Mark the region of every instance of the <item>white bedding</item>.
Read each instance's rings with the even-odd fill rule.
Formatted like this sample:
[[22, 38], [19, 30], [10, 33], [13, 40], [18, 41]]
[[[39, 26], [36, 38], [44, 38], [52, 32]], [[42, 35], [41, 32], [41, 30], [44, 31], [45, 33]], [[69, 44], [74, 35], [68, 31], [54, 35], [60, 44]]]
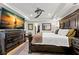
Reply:
[[37, 44], [42, 44], [46, 45], [44, 44], [49, 45], [53, 45], [60, 46], [64, 46], [69, 47], [69, 43], [68, 38], [67, 36], [64, 36], [52, 33], [43, 33], [42, 36], [43, 34], [43, 38], [42, 43], [34, 43]]

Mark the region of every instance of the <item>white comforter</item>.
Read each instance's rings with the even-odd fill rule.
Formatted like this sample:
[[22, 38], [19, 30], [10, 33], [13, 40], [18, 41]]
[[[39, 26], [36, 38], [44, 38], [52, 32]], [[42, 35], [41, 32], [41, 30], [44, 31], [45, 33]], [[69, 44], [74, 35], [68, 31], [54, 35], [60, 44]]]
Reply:
[[64, 46], [69, 47], [69, 41], [67, 36], [64, 36], [52, 33], [43, 33], [43, 39], [42, 43], [34, 43], [37, 44], [42, 44], [46, 45], [44, 44], [49, 45], [53, 45], [60, 46]]

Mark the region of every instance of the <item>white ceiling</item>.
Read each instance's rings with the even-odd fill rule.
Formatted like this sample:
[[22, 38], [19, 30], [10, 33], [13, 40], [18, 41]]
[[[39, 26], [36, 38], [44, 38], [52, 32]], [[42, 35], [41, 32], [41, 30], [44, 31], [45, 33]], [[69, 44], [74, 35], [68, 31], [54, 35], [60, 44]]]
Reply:
[[[35, 19], [35, 20], [40, 19], [38, 20], [49, 19], [53, 19], [51, 20], [55, 19], [59, 19], [62, 18], [67, 15], [71, 13], [77, 9], [79, 8], [78, 4], [68, 3], [7, 3], [7, 5], [11, 6], [13, 8], [21, 13], [22, 13], [26, 16], [30, 18], [30, 20], [34, 20]], [[33, 18], [37, 15], [33, 12], [38, 8], [45, 10], [45, 12], [43, 12], [39, 18], [35, 18], [37, 19]]]

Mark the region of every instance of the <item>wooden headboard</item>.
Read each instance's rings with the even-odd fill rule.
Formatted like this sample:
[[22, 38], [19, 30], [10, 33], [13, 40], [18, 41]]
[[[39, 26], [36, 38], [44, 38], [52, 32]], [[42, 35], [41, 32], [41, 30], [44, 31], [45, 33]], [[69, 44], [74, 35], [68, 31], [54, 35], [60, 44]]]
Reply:
[[77, 9], [77, 10], [70, 14], [65, 17], [59, 21], [60, 27], [60, 28], [64, 29], [68, 29], [72, 28], [76, 29], [77, 33], [76, 31], [76, 37], [79, 37], [79, 9]]

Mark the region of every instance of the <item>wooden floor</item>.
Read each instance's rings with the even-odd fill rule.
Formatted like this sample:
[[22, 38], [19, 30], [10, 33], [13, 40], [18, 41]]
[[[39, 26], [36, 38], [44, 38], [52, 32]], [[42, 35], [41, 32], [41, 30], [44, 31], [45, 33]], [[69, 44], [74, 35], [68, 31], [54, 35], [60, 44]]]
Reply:
[[34, 53], [36, 52], [33, 53], [28, 54], [30, 53], [28, 53], [29, 49], [28, 50], [29, 44], [28, 46], [29, 42], [27, 40], [26, 42], [22, 44], [8, 53], [6, 54], [9, 55], [53, 55], [50, 53], [46, 53], [38, 52]]

